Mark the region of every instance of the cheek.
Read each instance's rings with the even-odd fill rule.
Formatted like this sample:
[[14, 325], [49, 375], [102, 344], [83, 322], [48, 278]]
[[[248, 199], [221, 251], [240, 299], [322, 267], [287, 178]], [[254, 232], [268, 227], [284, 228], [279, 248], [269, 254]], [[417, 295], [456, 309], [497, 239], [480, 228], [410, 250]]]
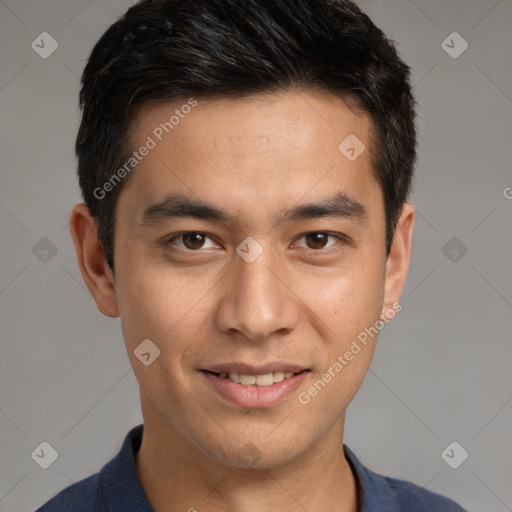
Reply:
[[[173, 351], [181, 350], [180, 343], [185, 343], [185, 339], [193, 337], [193, 329], [204, 324], [204, 318], [208, 313], [208, 305], [209, 294], [217, 281], [206, 271], [198, 271], [198, 269], [182, 269], [178, 271], [156, 266], [146, 267], [138, 265], [131, 272], [120, 274], [117, 289], [120, 314], [126, 335], [125, 340], [130, 346], [147, 338], [152, 339], [161, 348], [172, 346]], [[184, 332], [190, 336], [183, 336]]]
[[[204, 316], [206, 312], [206, 301], [202, 300], [210, 287], [200, 279], [191, 281], [176, 273], [146, 269], [130, 272], [120, 280], [118, 290], [124, 340], [132, 367], [140, 386], [156, 408], [160, 408], [163, 402], [157, 397], [165, 397], [176, 406], [187, 405], [181, 404], [180, 383], [185, 382], [187, 369], [183, 365], [184, 359], [188, 360], [192, 344], [201, 342], [199, 331], [204, 324]], [[150, 340], [156, 349], [151, 344], [149, 352], [157, 350], [158, 356], [147, 366], [137, 357], [137, 353], [141, 354], [142, 340]]]
[[[384, 267], [367, 260], [366, 265], [358, 264], [342, 270], [336, 276], [332, 275], [318, 286], [319, 280], [315, 280], [316, 288], [311, 288], [309, 298], [310, 304], [314, 304], [313, 310], [320, 320], [312, 320], [321, 340], [320, 351], [325, 349], [325, 356], [322, 360], [322, 367], [319, 378], [325, 372], [326, 387], [330, 389], [322, 392], [323, 398], [318, 399], [318, 406], [336, 403], [341, 408], [351, 400], [365, 376], [372, 359], [378, 335], [375, 326], [380, 318], [383, 296], [383, 277]], [[321, 382], [310, 391], [314, 394], [323, 389]], [[334, 402], [324, 401], [327, 395], [331, 395]]]
[[330, 426], [337, 420], [353, 399], [367, 374], [376, 346], [378, 331], [375, 326], [380, 317], [382, 298], [382, 292], [380, 288], [380, 280], [376, 280], [374, 276], [369, 273], [359, 278], [355, 275], [335, 281], [322, 298], [324, 306], [320, 315], [321, 321], [315, 326], [321, 337], [318, 347], [318, 353], [325, 351], [321, 367], [309, 384], [297, 398], [300, 405], [318, 411], [309, 416], [311, 423], [316, 422], [315, 418], [322, 417], [326, 426]]
[[334, 331], [338, 333], [352, 333], [374, 322], [379, 318], [384, 294], [383, 278], [384, 272], [384, 266], [380, 266], [371, 261], [364, 264], [355, 264], [324, 273], [320, 272], [315, 276], [302, 276], [301, 297], [308, 306]]

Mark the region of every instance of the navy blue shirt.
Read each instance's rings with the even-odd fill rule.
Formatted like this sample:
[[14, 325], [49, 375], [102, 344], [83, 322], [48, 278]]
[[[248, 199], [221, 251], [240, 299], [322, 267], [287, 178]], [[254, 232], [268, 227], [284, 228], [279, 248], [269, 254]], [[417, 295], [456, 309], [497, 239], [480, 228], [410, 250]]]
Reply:
[[[120, 452], [97, 473], [65, 488], [36, 511], [37, 512], [153, 512], [142, 488], [136, 472], [135, 456], [141, 445], [143, 430], [143, 423], [131, 429], [126, 436]], [[382, 476], [363, 466], [350, 449], [344, 445], [344, 452], [356, 477], [360, 507], [359, 512], [467, 512], [451, 500], [406, 481]]]

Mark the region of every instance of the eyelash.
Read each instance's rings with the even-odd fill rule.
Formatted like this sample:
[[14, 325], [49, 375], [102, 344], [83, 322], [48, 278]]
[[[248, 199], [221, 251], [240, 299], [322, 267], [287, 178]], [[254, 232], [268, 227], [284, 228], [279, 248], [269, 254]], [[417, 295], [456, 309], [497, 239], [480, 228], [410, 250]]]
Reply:
[[[318, 231], [310, 231], [302, 234], [296, 239], [299, 240], [310, 234], [316, 234], [321, 233], [325, 234], [329, 237], [335, 238], [343, 244], [351, 243], [350, 242], [347, 236], [338, 233], [334, 233], [326, 231], [316, 230]], [[205, 236], [212, 240], [214, 239], [204, 232], [194, 231], [177, 232], [163, 242], [166, 247], [173, 245], [174, 241], [187, 234], [196, 234]], [[322, 253], [327, 254], [336, 246], [332, 246], [327, 248], [313, 249], [306, 247], [300, 247], [315, 253]], [[179, 248], [171, 248], [170, 251], [179, 251], [191, 253], [200, 253], [202, 249], [193, 250], [177, 247]]]

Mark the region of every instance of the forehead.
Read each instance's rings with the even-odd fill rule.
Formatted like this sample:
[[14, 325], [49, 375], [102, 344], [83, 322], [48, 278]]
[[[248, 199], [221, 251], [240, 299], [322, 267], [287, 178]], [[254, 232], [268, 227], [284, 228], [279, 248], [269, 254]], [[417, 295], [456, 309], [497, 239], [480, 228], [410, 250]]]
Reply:
[[158, 144], [180, 146], [187, 150], [194, 144], [196, 155], [212, 152], [236, 155], [234, 144], [243, 144], [261, 152], [280, 149], [284, 152], [290, 149], [306, 151], [311, 150], [333, 153], [332, 140], [351, 133], [366, 139], [372, 122], [368, 114], [362, 110], [356, 110], [355, 102], [350, 100], [350, 108], [344, 98], [323, 92], [287, 92], [261, 94], [237, 98], [196, 99], [184, 97], [170, 102], [147, 102], [137, 107], [132, 128], [132, 141], [136, 147], [150, 134]]
[[381, 190], [372, 174], [370, 150], [371, 117], [362, 111], [354, 112], [342, 98], [329, 94], [285, 92], [235, 99], [197, 99], [184, 98], [170, 102], [147, 103], [138, 107], [132, 133], [132, 149], [137, 150], [150, 142], [153, 147], [138, 164], [121, 196], [136, 194], [140, 201], [140, 211], [167, 193], [177, 191], [204, 199], [218, 199], [218, 203], [242, 207], [272, 207], [277, 211], [280, 202], [295, 203], [307, 195], [309, 200], [327, 193], [342, 192], [356, 199], [370, 198]]

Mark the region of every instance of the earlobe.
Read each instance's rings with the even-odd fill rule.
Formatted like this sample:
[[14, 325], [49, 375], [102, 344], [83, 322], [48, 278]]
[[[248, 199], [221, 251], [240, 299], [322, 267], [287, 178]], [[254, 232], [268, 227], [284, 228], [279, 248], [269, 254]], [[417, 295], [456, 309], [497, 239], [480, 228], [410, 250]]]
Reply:
[[410, 203], [406, 202], [403, 207], [395, 232], [389, 255], [386, 264], [386, 271], [384, 291], [384, 298], [381, 316], [390, 316], [386, 313], [393, 308], [393, 304], [399, 303], [405, 283], [411, 257], [415, 212], [414, 206]]
[[100, 312], [109, 317], [119, 317], [115, 288], [115, 283], [111, 270], [107, 264], [103, 248], [98, 238], [96, 224], [86, 204], [80, 203], [73, 208], [70, 217], [70, 231], [76, 252], [77, 260], [84, 282], [92, 295]]

